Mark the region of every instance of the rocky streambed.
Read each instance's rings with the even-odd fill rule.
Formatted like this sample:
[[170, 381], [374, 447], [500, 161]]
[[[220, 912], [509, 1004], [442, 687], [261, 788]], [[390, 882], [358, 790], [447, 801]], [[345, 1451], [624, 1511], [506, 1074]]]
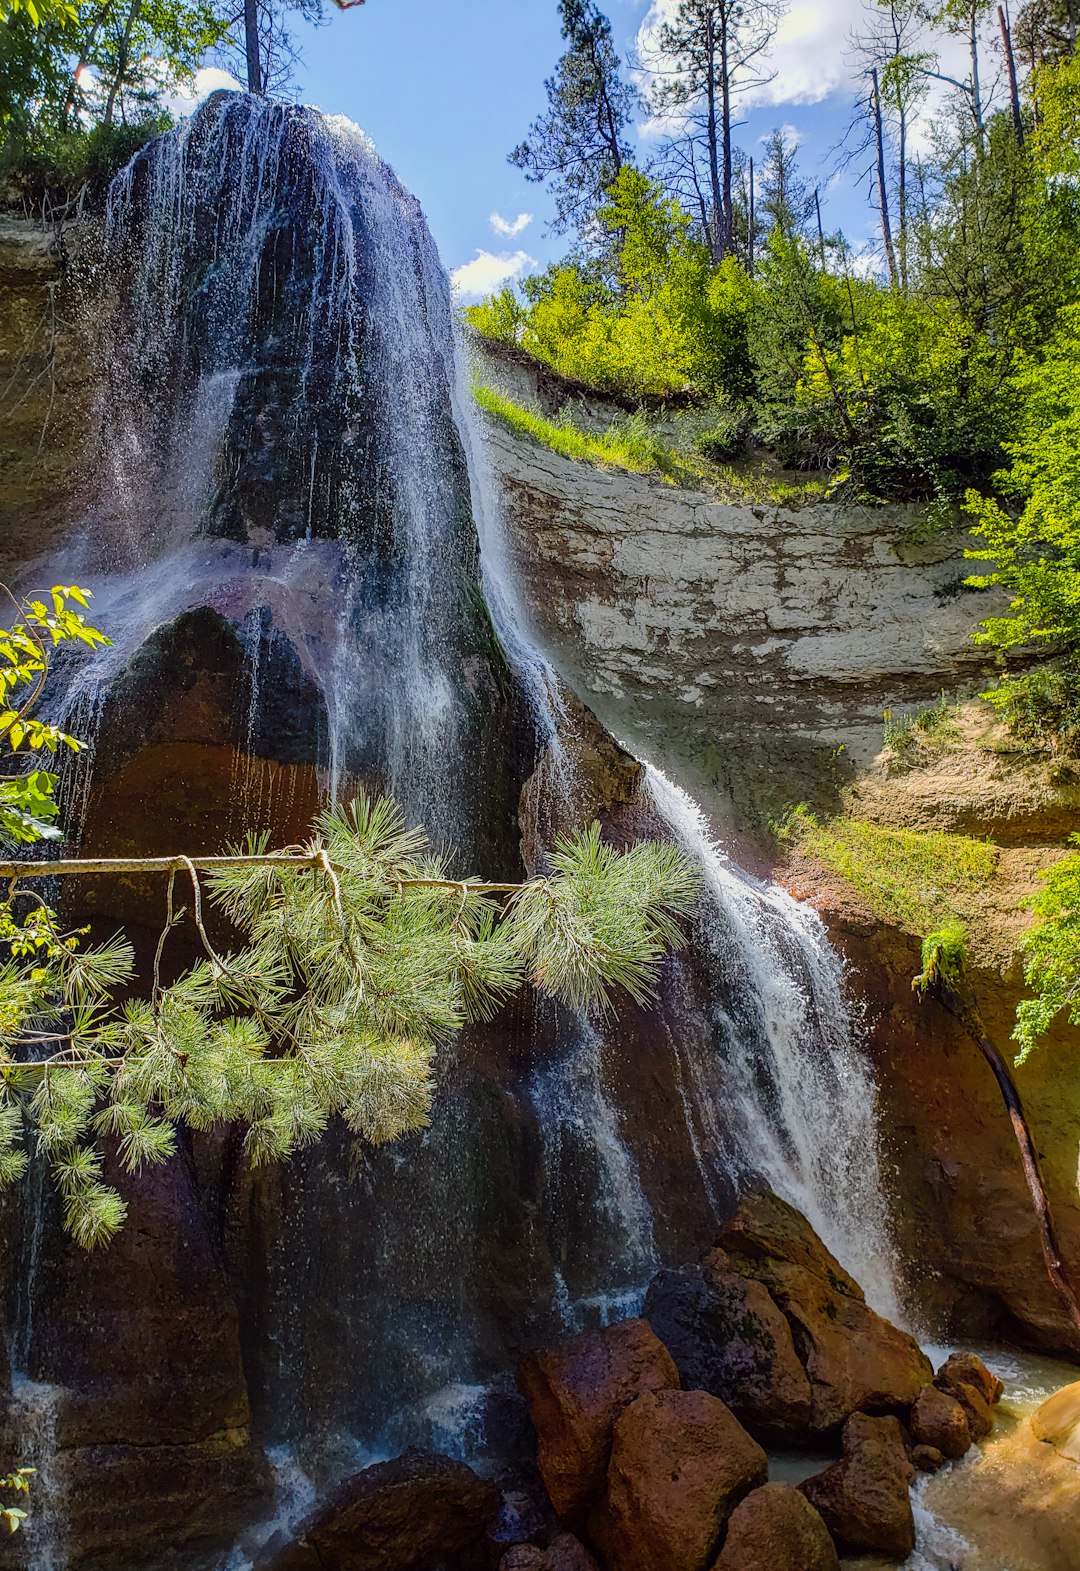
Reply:
[[[912, 1337], [879, 1315], [798, 1212], [768, 1193], [746, 1199], [699, 1263], [657, 1274], [639, 1315], [528, 1353], [517, 1371], [517, 1386], [525, 1409], [517, 1454], [471, 1466], [418, 1448], [358, 1473], [291, 1530], [275, 1534], [254, 1556], [255, 1571], [595, 1571], [838, 1571], [841, 1561], [864, 1570], [903, 1562], [922, 1571], [1064, 1571], [1080, 1493], [1080, 1469], [1033, 1430], [1013, 1384], [1003, 1404], [1004, 1382], [973, 1352], [952, 1352], [935, 1365]], [[979, 1514], [996, 1525], [1008, 1513], [1011, 1525], [987, 1552]], [[1052, 1380], [1063, 1366], [1045, 1366], [1039, 1378]]]

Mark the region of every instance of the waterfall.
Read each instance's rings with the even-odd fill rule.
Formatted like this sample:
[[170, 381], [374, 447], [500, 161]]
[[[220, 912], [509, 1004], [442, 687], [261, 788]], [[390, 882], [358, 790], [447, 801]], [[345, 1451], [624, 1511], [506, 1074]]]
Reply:
[[[846, 994], [842, 965], [817, 914], [775, 886], [764, 886], [737, 868], [712, 841], [703, 812], [687, 793], [646, 761], [647, 795], [657, 815], [704, 874], [705, 897], [695, 924], [695, 938], [709, 961], [711, 1053], [684, 1051], [679, 1069], [687, 1127], [706, 1193], [714, 1193], [713, 1166], [719, 1162], [740, 1188], [761, 1180], [802, 1212], [882, 1314], [902, 1322], [898, 1263], [892, 1248], [878, 1150], [875, 1088], [864, 1051], [858, 1019]], [[465, 430], [488, 601], [500, 638], [519, 671], [556, 759], [547, 788], [573, 791], [574, 769], [559, 679], [539, 645], [518, 590], [493, 473], [477, 431], [478, 419], [471, 401], [458, 392], [457, 415]], [[646, 1207], [631, 1156], [623, 1168], [633, 1192], [632, 1209]], [[561, 1137], [548, 1112], [544, 1123], [549, 1144]], [[613, 1131], [593, 1121], [598, 1147]], [[725, 1132], [735, 1128], [738, 1145]]]
[[681, 845], [703, 870], [708, 895], [694, 931], [708, 958], [712, 984], [712, 1023], [723, 1072], [704, 1093], [734, 1099], [739, 1146], [728, 1155], [741, 1181], [761, 1179], [806, 1216], [825, 1243], [863, 1287], [877, 1311], [893, 1319], [903, 1318], [897, 1294], [898, 1267], [889, 1240], [888, 1216], [877, 1149], [876, 1091], [863, 1050], [859, 1023], [845, 992], [843, 970], [819, 916], [778, 887], [759, 884], [735, 867], [710, 837], [704, 815], [690, 796], [653, 767], [648, 768], [649, 795]]
[[[234, 809], [233, 829], [280, 829], [282, 804], [264, 784], [263, 765], [287, 761], [332, 797], [361, 782], [388, 790], [471, 870], [508, 878], [542, 859], [543, 823], [519, 824], [521, 798], [576, 805], [584, 785], [575, 702], [528, 625], [455, 335], [447, 281], [418, 207], [356, 128], [307, 110], [221, 94], [135, 158], [110, 191], [101, 284], [113, 302], [103, 353], [107, 381], [96, 489], [56, 576], [89, 585], [112, 647], [91, 664], [63, 667], [50, 701], [77, 734], [100, 738], [96, 760], [77, 759], [66, 793], [69, 812], [82, 821], [120, 768], [172, 739], [173, 704], [188, 718], [183, 743], [222, 750], [218, 780]], [[673, 1239], [703, 1241], [731, 1189], [763, 1180], [801, 1208], [882, 1309], [891, 1309], [885, 1208], [875, 1154], [874, 1094], [837, 959], [811, 912], [747, 878], [712, 845], [698, 809], [652, 769], [640, 805], [701, 863], [707, 884], [694, 947], [708, 969], [707, 1010], [673, 992], [655, 1013], [652, 1070], [663, 1078], [687, 1164], [683, 1195], [664, 1194], [647, 1146], [654, 1087], [626, 1053], [618, 1024], [582, 1022], [528, 1002], [441, 1053], [433, 1127], [392, 1150], [358, 1150], [339, 1132], [283, 1169], [254, 1179], [221, 1230], [245, 1328], [245, 1374], [288, 1518], [335, 1475], [420, 1440], [468, 1455], [483, 1450], [488, 1399], [524, 1344], [633, 1312]], [[185, 696], [213, 675], [233, 705], [219, 735], [207, 692]], [[175, 853], [175, 825], [153, 799], [146, 819]], [[39, 1386], [37, 1447], [48, 1451], [48, 1405]], [[217, 666], [202, 659], [209, 628]]]

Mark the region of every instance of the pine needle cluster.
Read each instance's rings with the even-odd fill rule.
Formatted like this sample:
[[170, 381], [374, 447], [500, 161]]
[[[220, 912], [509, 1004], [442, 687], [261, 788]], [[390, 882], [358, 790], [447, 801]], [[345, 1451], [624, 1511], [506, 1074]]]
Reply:
[[[267, 866], [266, 842], [251, 842], [228, 866], [203, 875], [187, 860], [169, 876], [166, 916], [147, 997], [130, 996], [137, 979], [133, 948], [124, 936], [90, 947], [80, 934], [64, 933], [36, 898], [23, 918], [9, 902], [0, 973], [0, 1185], [12, 1184], [26, 1171], [32, 1144], [44, 1156], [62, 1198], [65, 1227], [88, 1248], [110, 1239], [125, 1221], [125, 1202], [104, 1171], [107, 1147], [130, 1174], [171, 1156], [179, 1124], [198, 1131], [240, 1121], [251, 1163], [277, 1162], [317, 1140], [335, 1117], [367, 1142], [383, 1143], [424, 1127], [431, 1117], [435, 1052], [471, 1021], [486, 1020], [525, 984], [585, 1015], [609, 1009], [613, 987], [648, 1002], [664, 952], [681, 942], [679, 919], [695, 902], [699, 875], [675, 846], [646, 842], [620, 853], [603, 843], [598, 824], [555, 845], [547, 875], [517, 886], [453, 879], [392, 801], [361, 796], [318, 817], [312, 839], [288, 861]], [[203, 956], [168, 986], [160, 981], [166, 947], [180, 924], [194, 924]], [[209, 929], [234, 934], [231, 947], [215, 944]]]

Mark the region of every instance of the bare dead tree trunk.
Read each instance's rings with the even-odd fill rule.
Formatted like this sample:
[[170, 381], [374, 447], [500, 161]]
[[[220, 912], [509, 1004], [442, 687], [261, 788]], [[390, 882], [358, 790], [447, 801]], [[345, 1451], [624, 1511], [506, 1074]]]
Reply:
[[883, 242], [891, 286], [896, 289], [899, 283], [896, 257], [892, 236], [886, 175], [883, 119], [881, 106], [878, 71], [876, 66], [871, 68], [872, 94], [872, 106], [876, 154], [876, 168]]
[[938, 976], [931, 985], [939, 1002], [951, 1013], [978, 1048], [991, 1069], [1010, 1119], [1039, 1232], [1040, 1243], [1047, 1274], [1073, 1326], [1080, 1332], [1080, 1302], [1069, 1278], [1057, 1238], [1036, 1148], [1017, 1087], [1006, 1062], [990, 1038], [976, 1004], [966, 987]]
[[749, 161], [748, 194], [748, 245], [747, 249], [748, 265], [748, 274], [752, 279], [754, 272], [756, 241], [755, 188], [755, 176], [754, 161], [752, 156]]
[[1008, 23], [1003, 5], [998, 4], [997, 13], [1002, 40], [1008, 79], [1011, 112], [1017, 143], [1021, 149], [1024, 145], [1024, 131], [1011, 31]]
[[820, 262], [823, 272], [826, 266], [826, 253], [819, 193], [819, 189], [815, 186], [814, 193], [814, 198]]
[[81, 74], [88, 64], [92, 52], [102, 25], [106, 19], [111, 8], [112, 0], [105, 0], [94, 19], [89, 32], [83, 44], [81, 53], [73, 71], [62, 114], [65, 125], [69, 120], [74, 107]]
[[259, 36], [258, 0], [244, 0], [244, 25], [248, 92], [260, 97], [264, 91]]

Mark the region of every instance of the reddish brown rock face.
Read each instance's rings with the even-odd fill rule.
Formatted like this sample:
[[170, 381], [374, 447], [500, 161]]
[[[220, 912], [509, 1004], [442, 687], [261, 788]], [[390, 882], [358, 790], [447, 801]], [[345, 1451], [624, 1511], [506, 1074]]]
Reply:
[[615, 1424], [622, 1410], [640, 1394], [678, 1387], [679, 1377], [670, 1355], [644, 1320], [630, 1320], [601, 1331], [584, 1333], [559, 1350], [531, 1353], [521, 1364], [517, 1377], [538, 1437], [537, 1464], [556, 1513], [568, 1519], [580, 1518], [603, 1491]]
[[438, 1565], [453, 1571], [480, 1571], [487, 1561], [485, 1532], [498, 1506], [498, 1490], [462, 1463], [428, 1452], [412, 1449], [394, 1460], [368, 1468], [341, 1486], [286, 1545], [270, 1544], [256, 1563], [256, 1571], [388, 1571], [425, 1571]]
[[705, 1571], [716, 1554], [723, 1528], [736, 1504], [751, 1490], [767, 1480], [767, 1456], [722, 1402], [704, 1392], [667, 1391], [641, 1396], [626, 1409], [616, 1424], [605, 1497], [590, 1518], [590, 1531], [609, 1571]]
[[712, 1571], [839, 1571], [839, 1562], [835, 1545], [820, 1515], [799, 1491], [786, 1483], [772, 1482], [752, 1492], [736, 1508], [729, 1521], [723, 1549]]
[[659, 1273], [650, 1286], [643, 1313], [674, 1358], [684, 1389], [704, 1390], [724, 1401], [758, 1440], [779, 1442], [806, 1434], [811, 1421], [811, 1387], [798, 1358], [786, 1318], [762, 1284], [725, 1268], [727, 1257], [718, 1250], [705, 1257], [700, 1266]]
[[745, 1203], [719, 1236], [731, 1268], [763, 1284], [786, 1318], [811, 1385], [811, 1428], [821, 1434], [836, 1430], [853, 1411], [879, 1413], [908, 1409], [934, 1371], [912, 1338], [883, 1319], [865, 1303], [861, 1289], [827, 1251], [803, 1217], [774, 1196], [760, 1196]]
[[1004, 1390], [1003, 1382], [992, 1373], [978, 1356], [972, 1353], [954, 1353], [948, 1358], [936, 1377], [935, 1384], [947, 1390], [950, 1382], [958, 1382], [976, 1388], [988, 1404], [993, 1405], [1000, 1401]]
[[916, 1472], [908, 1458], [902, 1427], [896, 1418], [855, 1414], [846, 1422], [843, 1433], [843, 1458], [829, 1469], [799, 1485], [801, 1491], [820, 1514], [834, 1538], [851, 1549], [874, 1551], [904, 1559], [914, 1551], [915, 1531], [909, 1489]]
[[517, 1545], [505, 1554], [499, 1564], [499, 1571], [598, 1571], [597, 1564], [593, 1557], [579, 1540], [573, 1534], [563, 1533], [554, 1538], [546, 1550], [533, 1545]]
[[931, 1385], [923, 1388], [912, 1409], [909, 1424], [911, 1436], [916, 1445], [934, 1448], [947, 1458], [956, 1459], [964, 1455], [971, 1445], [971, 1434], [966, 1413], [960, 1403], [946, 1392]]

